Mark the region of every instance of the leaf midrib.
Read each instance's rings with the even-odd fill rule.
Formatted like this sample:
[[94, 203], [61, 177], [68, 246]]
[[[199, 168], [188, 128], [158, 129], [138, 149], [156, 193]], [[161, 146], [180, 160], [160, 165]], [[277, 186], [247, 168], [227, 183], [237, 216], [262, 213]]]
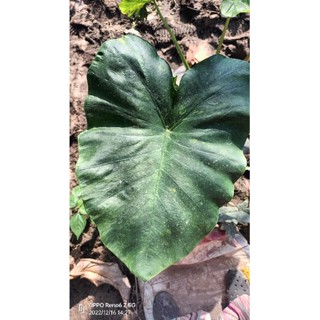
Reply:
[[[144, 86], [149, 95], [149, 96], [155, 107], [155, 110], [159, 117], [164, 128], [166, 128], [166, 124], [161, 112], [160, 106], [158, 102], [155, 98], [153, 94], [150, 89], [150, 85], [148, 81], [147, 77], [144, 78], [140, 76], [134, 66], [129, 59], [121, 59], [131, 67], [131, 69]], [[143, 70], [144, 72], [145, 68], [144, 61], [140, 61], [141, 67]], [[131, 46], [132, 50], [136, 49], [135, 48], [134, 49], [129, 41], [128, 45]]]
[[160, 161], [158, 169], [156, 171], [157, 176], [155, 186], [154, 199], [153, 197], [152, 215], [154, 215], [155, 211], [155, 206], [156, 208], [157, 201], [159, 198], [159, 188], [160, 180], [162, 175], [164, 158], [165, 158], [166, 148], [168, 144], [169, 138], [171, 131], [167, 129], [164, 129], [162, 144], [160, 154]]
[[[214, 91], [204, 100], [199, 101], [197, 104], [193, 105], [191, 109], [186, 113], [179, 118], [171, 127], [169, 127], [170, 130], [174, 130], [175, 129], [183, 123], [194, 111], [198, 110], [200, 106], [205, 105], [207, 101], [211, 100], [212, 98], [217, 96], [217, 94], [227, 86], [231, 84], [227, 83], [226, 84], [222, 86], [220, 84], [219, 88]], [[238, 76], [233, 79], [234, 82], [238, 80], [239, 79], [241, 79], [242, 75]], [[228, 76], [228, 75], [232, 73], [232, 71], [229, 72], [224, 74], [223, 76], [224, 78]], [[223, 115], [224, 116], [219, 116], [221, 117], [225, 116]], [[222, 76], [221, 79], [223, 79]]]

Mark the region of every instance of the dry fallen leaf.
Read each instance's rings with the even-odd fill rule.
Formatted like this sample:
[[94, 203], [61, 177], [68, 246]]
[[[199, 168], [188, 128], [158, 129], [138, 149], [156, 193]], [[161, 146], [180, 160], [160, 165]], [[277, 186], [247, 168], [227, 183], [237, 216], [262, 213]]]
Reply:
[[120, 293], [124, 302], [128, 302], [131, 288], [128, 278], [124, 276], [119, 268], [118, 264], [114, 263], [107, 263], [92, 259], [80, 259], [79, 261], [70, 272], [70, 280], [75, 279], [79, 277], [87, 279], [97, 286], [105, 283], [111, 285], [117, 289]]

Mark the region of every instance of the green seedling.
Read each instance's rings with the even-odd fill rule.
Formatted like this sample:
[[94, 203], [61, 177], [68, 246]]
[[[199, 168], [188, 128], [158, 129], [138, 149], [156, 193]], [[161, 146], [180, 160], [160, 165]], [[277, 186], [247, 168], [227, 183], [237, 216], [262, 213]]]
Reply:
[[242, 150], [249, 131], [249, 66], [247, 62], [218, 55], [210, 57], [186, 71], [178, 87], [174, 84], [172, 72], [168, 63], [157, 55], [155, 48], [138, 36], [128, 35], [121, 38], [109, 40], [102, 45], [88, 71], [89, 94], [85, 102], [88, 129], [79, 135], [79, 159], [75, 169], [81, 188], [81, 194], [87, 213], [95, 221], [103, 243], [110, 250], [140, 279], [148, 280], [187, 255], [215, 226], [218, 221], [218, 209], [233, 197], [234, 183], [246, 170], [246, 161]]
[[152, 0], [122, 0], [119, 5], [119, 8], [121, 12], [129, 17], [133, 17], [131, 16], [138, 17], [145, 17], [146, 7]]
[[70, 218], [70, 225], [71, 231], [76, 235], [77, 241], [85, 229], [87, 222], [87, 214], [81, 197], [81, 193], [80, 186], [76, 186], [78, 187], [73, 188], [70, 196], [70, 208], [72, 209], [73, 213]]
[[221, 4], [221, 8], [220, 8], [222, 16], [223, 16], [227, 18], [222, 32], [216, 52], [216, 54], [220, 54], [220, 53], [225, 36], [228, 27], [230, 22], [230, 19], [235, 17], [239, 14], [242, 13], [246, 13], [250, 12], [249, 1], [250, 0], [222, 0]]
[[250, 12], [250, 1], [248, 0], [222, 0], [221, 5], [221, 13], [224, 17], [228, 17], [231, 18], [235, 17], [241, 13], [246, 13]]
[[246, 200], [235, 207], [225, 206], [219, 208], [219, 219], [218, 221], [221, 225], [221, 229], [226, 231], [228, 235], [228, 237], [232, 239], [237, 232], [237, 225], [242, 224], [242, 225], [246, 225], [250, 223], [250, 210], [248, 205], [248, 201]]

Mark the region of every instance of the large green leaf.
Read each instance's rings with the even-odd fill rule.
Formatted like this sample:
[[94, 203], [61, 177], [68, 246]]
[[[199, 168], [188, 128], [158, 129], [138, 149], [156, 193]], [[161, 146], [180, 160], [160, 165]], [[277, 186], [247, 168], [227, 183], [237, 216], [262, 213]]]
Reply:
[[137, 277], [147, 281], [169, 266], [187, 255], [205, 235], [213, 229], [218, 219], [218, 208], [232, 198], [234, 190], [233, 183], [246, 169], [246, 161], [241, 150], [248, 134], [249, 120], [249, 66], [247, 62], [226, 58], [220, 55], [208, 58], [186, 72], [177, 91], [173, 89], [172, 73], [168, 64], [158, 56], [151, 45], [137, 36], [128, 35], [122, 38], [105, 42], [100, 49], [88, 72], [89, 95], [84, 103], [89, 129], [79, 135], [79, 158], [76, 169], [86, 210], [98, 227], [103, 243], [126, 264]]
[[250, 5], [249, 0], [222, 0], [221, 5], [221, 14], [225, 17], [231, 17], [229, 18], [236, 17], [238, 14], [243, 13], [248, 13], [250, 10]]

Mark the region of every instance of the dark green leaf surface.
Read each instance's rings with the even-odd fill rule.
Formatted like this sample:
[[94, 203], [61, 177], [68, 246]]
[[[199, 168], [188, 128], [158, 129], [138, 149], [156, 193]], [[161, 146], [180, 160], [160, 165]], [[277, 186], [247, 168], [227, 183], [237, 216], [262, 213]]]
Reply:
[[70, 227], [73, 233], [76, 235], [76, 236], [78, 240], [80, 236], [84, 230], [86, 225], [86, 217], [78, 212], [70, 217]]
[[221, 5], [221, 14], [225, 17], [236, 17], [238, 14], [243, 13], [247, 13], [250, 11], [250, 7], [249, 0], [222, 0]]
[[213, 229], [218, 219], [218, 208], [233, 197], [233, 182], [245, 171], [246, 163], [242, 150], [249, 129], [249, 63], [220, 56], [210, 57], [186, 72], [177, 91], [173, 87], [172, 73], [168, 64], [158, 57], [154, 48], [139, 37], [129, 35], [116, 40], [110, 40], [103, 44], [88, 72], [89, 94], [85, 106], [89, 129], [79, 135], [79, 158], [76, 169], [86, 210], [98, 227], [103, 243], [126, 264], [139, 279], [148, 280], [189, 253], [203, 237]]

